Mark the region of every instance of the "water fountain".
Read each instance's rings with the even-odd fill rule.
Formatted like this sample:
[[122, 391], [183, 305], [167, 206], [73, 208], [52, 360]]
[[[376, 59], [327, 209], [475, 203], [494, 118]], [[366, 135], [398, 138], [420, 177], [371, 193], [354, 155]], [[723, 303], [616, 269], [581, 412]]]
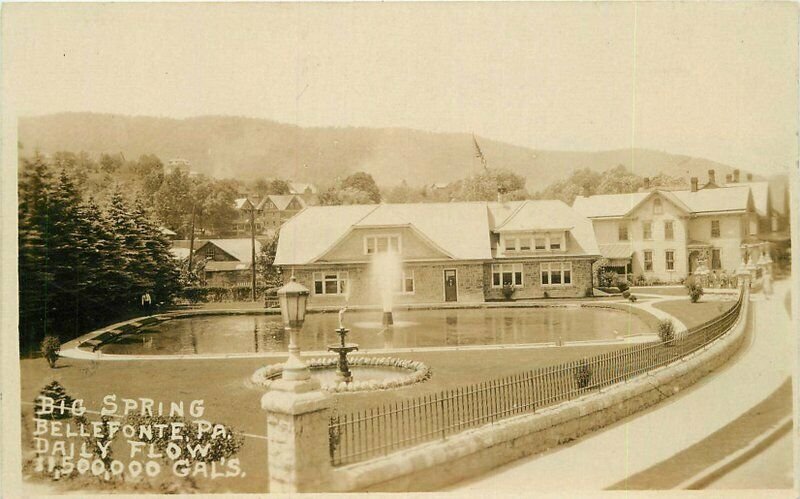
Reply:
[[[349, 330], [343, 326], [343, 316], [348, 307], [344, 306], [339, 310], [339, 326], [336, 330], [340, 340], [338, 344], [329, 345], [328, 350], [338, 353], [338, 358], [328, 358], [310, 359], [307, 364], [312, 376], [319, 381], [322, 389], [331, 392], [345, 392], [368, 391], [392, 389], [427, 380], [431, 375], [431, 370], [427, 365], [421, 362], [391, 357], [358, 357], [348, 360], [347, 354], [358, 349], [358, 344], [345, 342]], [[250, 379], [254, 384], [269, 387], [271, 383], [280, 378], [286, 365], [278, 363], [265, 366], [257, 370]], [[355, 380], [350, 368], [354, 365], [357, 376]], [[392, 330], [390, 326], [385, 329]]]
[[339, 326], [336, 331], [340, 339], [340, 343], [327, 346], [329, 351], [337, 352], [339, 356], [337, 367], [336, 375], [339, 380], [349, 384], [353, 379], [349, 366], [347, 358], [347, 354], [358, 349], [358, 345], [353, 343], [346, 343], [346, 335], [350, 331], [343, 326], [343, 316], [348, 307], [342, 307], [339, 312]]
[[393, 251], [378, 253], [373, 256], [371, 268], [373, 279], [373, 284], [377, 290], [381, 300], [382, 310], [382, 326], [389, 326], [394, 324], [393, 309], [394, 294], [396, 291], [397, 284], [402, 280], [402, 266], [400, 254]]

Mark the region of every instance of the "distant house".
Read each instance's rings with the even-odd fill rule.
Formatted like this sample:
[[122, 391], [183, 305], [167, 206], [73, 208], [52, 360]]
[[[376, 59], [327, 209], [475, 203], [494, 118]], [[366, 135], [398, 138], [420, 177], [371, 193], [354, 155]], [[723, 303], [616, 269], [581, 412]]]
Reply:
[[166, 238], [170, 240], [174, 240], [177, 236], [177, 233], [165, 227], [159, 227], [159, 230], [162, 235]]
[[698, 188], [698, 181], [693, 177], [690, 190], [670, 191], [657, 190], [625, 194], [578, 196], [573, 205], [574, 209], [591, 220], [600, 250], [604, 258], [596, 267], [604, 267], [626, 275], [640, 275], [646, 278], [674, 282], [684, 278], [703, 264], [711, 271], [734, 273], [746, 253], [755, 258], [760, 257], [758, 234], [758, 214], [750, 186], [719, 187], [712, 175], [704, 189]]
[[[234, 205], [237, 215], [233, 222], [233, 232], [238, 235], [251, 234], [250, 219], [251, 216], [250, 211], [255, 209], [257, 202], [252, 201], [247, 197], [243, 197], [235, 200]], [[264, 230], [263, 224], [257, 213], [252, 216], [255, 224], [255, 234], [261, 234]]]
[[[199, 267], [204, 263], [203, 271], [207, 285], [227, 287], [232, 286], [246, 286], [251, 284], [252, 274], [252, 251], [250, 238], [240, 238], [236, 239], [213, 239], [200, 242], [194, 253], [194, 261]], [[255, 239], [255, 252], [257, 257], [261, 248], [260, 242]]]
[[291, 195], [268, 195], [262, 198], [240, 198], [235, 201], [235, 205], [238, 215], [233, 224], [233, 231], [238, 235], [250, 234], [250, 210], [255, 209], [254, 221], [256, 234], [276, 234], [281, 225], [305, 207], [306, 203], [301, 196], [289, 194]]
[[311, 205], [316, 204], [318, 189], [314, 184], [297, 182], [289, 182], [289, 192], [300, 197], [305, 203]]
[[264, 197], [256, 208], [261, 211], [259, 215], [264, 230], [277, 233], [282, 224], [291, 218], [304, 208], [306, 204], [302, 197], [298, 195], [291, 194], [289, 195], [269, 195]]
[[384, 253], [396, 253], [403, 266], [392, 285], [395, 303], [479, 302], [504, 299], [504, 292], [513, 292], [513, 299], [552, 297], [581, 297], [592, 291], [592, 263], [600, 257], [591, 223], [561, 201], [517, 201], [513, 202], [471, 202], [329, 206], [309, 206], [283, 225], [280, 234], [274, 265], [282, 266], [284, 276], [293, 275], [311, 290], [310, 303], [315, 306], [352, 304], [377, 305], [379, 272], [372, 265], [375, 256]]

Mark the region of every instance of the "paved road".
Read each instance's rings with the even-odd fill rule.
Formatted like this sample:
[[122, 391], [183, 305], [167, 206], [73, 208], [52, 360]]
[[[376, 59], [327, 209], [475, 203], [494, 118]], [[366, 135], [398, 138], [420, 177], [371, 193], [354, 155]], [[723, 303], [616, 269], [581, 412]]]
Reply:
[[[786, 452], [785, 436], [780, 431], [791, 411], [791, 388], [787, 381], [791, 374], [793, 349], [789, 316], [783, 302], [791, 283], [783, 280], [775, 285], [775, 295], [768, 301], [761, 294], [751, 297], [751, 326], [740, 352], [721, 369], [711, 374], [692, 387], [653, 408], [626, 419], [602, 431], [584, 437], [546, 453], [518, 460], [477, 478], [457, 484], [446, 490], [460, 492], [509, 493], [522, 490], [539, 491], [676, 488], [702, 486], [753, 488], [766, 487], [763, 477], [742, 476], [743, 470], [758, 473], [759, 466], [751, 454], [763, 451], [767, 456], [779, 455], [781, 460], [791, 463], [793, 454]], [[780, 471], [773, 487], [791, 486]], [[738, 478], [723, 479], [728, 469], [738, 469]], [[736, 452], [740, 461], [726, 462]]]

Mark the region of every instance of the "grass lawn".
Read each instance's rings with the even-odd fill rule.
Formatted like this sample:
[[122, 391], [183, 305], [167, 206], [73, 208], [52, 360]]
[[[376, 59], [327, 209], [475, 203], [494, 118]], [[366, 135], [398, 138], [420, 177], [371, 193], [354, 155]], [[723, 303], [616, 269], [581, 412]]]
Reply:
[[673, 315], [683, 322], [688, 328], [705, 322], [720, 315], [732, 307], [736, 303], [732, 296], [730, 301], [706, 301], [701, 297], [700, 301], [696, 303], [691, 303], [687, 295], [686, 299], [663, 301], [652, 306]]
[[[32, 441], [33, 422], [32, 403], [39, 391], [52, 380], [58, 380], [72, 398], [81, 398], [90, 410], [99, 410], [104, 396], [115, 393], [118, 398], [148, 398], [166, 403], [183, 400], [187, 407], [191, 400], [203, 399], [205, 406], [204, 419], [228, 425], [242, 432], [263, 436], [266, 432], [266, 416], [259, 403], [264, 390], [250, 386], [249, 379], [254, 371], [266, 363], [264, 359], [120, 361], [89, 361], [61, 359], [57, 369], [50, 369], [44, 359], [21, 359], [22, 423], [22, 451], [29, 457]], [[601, 345], [519, 349], [418, 352], [392, 355], [427, 363], [434, 370], [431, 379], [413, 386], [382, 392], [342, 394], [335, 396], [335, 407], [341, 413], [361, 410], [528, 370], [583, 358], [620, 348], [624, 345]], [[195, 484], [199, 491], [210, 493], [230, 492], [249, 493], [267, 492], [268, 484], [265, 471], [267, 464], [267, 445], [264, 439], [248, 437], [238, 454], [245, 475], [236, 478], [198, 479]], [[733, 302], [702, 302], [689, 305], [688, 298], [655, 305], [678, 317], [690, 326], [718, 315], [731, 306]], [[98, 416], [93, 415], [88, 419], [96, 420]], [[120, 454], [127, 448], [120, 446]]]
[[[87, 361], [61, 358], [58, 369], [49, 369], [45, 359], [21, 359], [22, 420], [23, 450], [31, 450], [33, 425], [32, 403], [41, 388], [53, 380], [58, 380], [73, 398], [81, 398], [90, 410], [99, 410], [105, 395], [116, 394], [119, 399], [144, 397], [166, 402], [183, 400], [187, 406], [192, 399], [205, 400], [205, 419], [229, 425], [240, 431], [257, 435], [266, 435], [266, 416], [259, 403], [264, 390], [247, 386], [253, 372], [266, 362], [261, 359], [133, 361]], [[558, 347], [539, 349], [513, 349], [488, 351], [424, 352], [395, 355], [425, 362], [433, 368], [431, 380], [413, 386], [390, 391], [359, 394], [344, 394], [335, 396], [335, 406], [341, 412], [348, 412], [501, 376], [576, 359], [619, 348], [619, 344], [596, 347]], [[242, 477], [199, 480], [198, 486], [204, 492], [265, 492], [268, 487], [264, 471], [267, 461], [267, 447], [264, 439], [246, 438], [245, 443], [238, 455], [246, 475]]]

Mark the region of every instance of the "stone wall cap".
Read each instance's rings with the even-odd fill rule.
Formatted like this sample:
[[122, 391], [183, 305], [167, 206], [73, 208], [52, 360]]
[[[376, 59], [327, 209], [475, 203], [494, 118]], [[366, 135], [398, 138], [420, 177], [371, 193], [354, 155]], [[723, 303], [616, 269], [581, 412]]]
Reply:
[[316, 390], [297, 393], [297, 392], [270, 389], [262, 398], [261, 403], [262, 409], [271, 412], [292, 415], [298, 415], [327, 409], [333, 406], [333, 397], [329, 394], [320, 390]]

